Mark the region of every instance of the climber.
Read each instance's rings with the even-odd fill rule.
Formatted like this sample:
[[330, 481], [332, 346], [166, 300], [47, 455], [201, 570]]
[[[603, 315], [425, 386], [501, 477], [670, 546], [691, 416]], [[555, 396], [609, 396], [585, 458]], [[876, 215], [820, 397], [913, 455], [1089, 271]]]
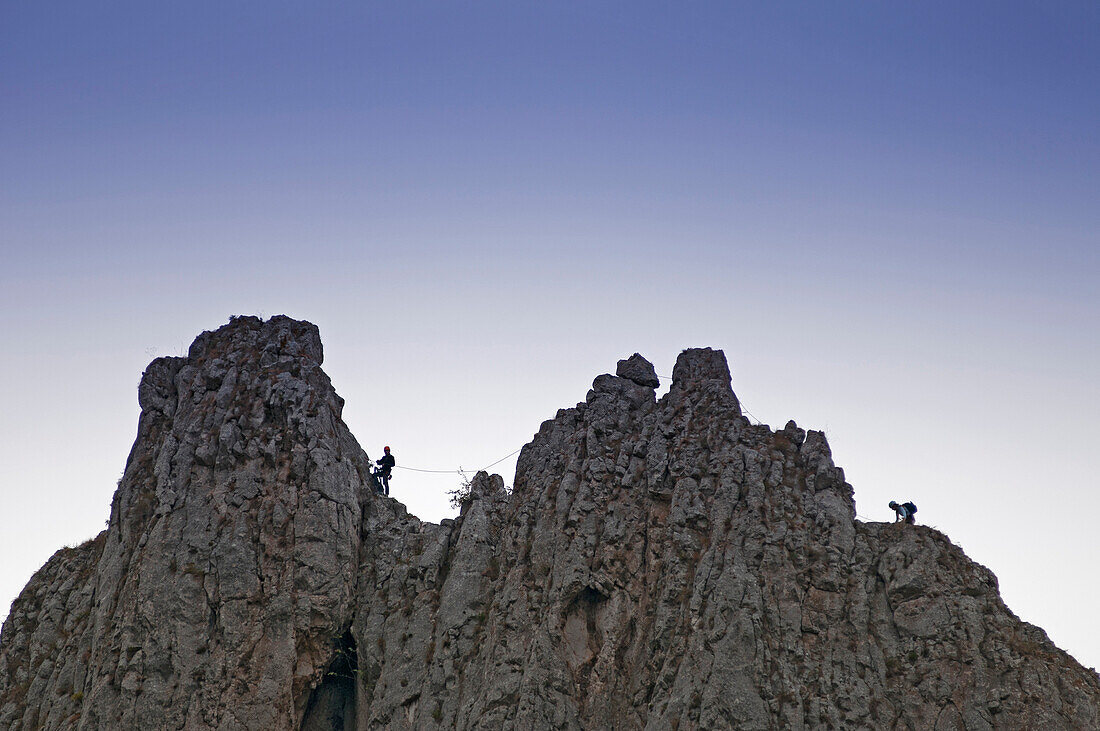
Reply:
[[896, 512], [896, 518], [895, 522], [901, 521], [908, 524], [915, 524], [915, 520], [914, 515], [917, 511], [915, 504], [911, 502], [907, 502], [900, 505], [894, 501], [890, 501], [888, 506]]
[[390, 447], [385, 445], [384, 450], [385, 453], [384, 457], [376, 461], [378, 467], [375, 472], [376, 478], [381, 481], [382, 491], [385, 495], [389, 496], [389, 482], [391, 475], [391, 471], [395, 464], [395, 460], [391, 453]]

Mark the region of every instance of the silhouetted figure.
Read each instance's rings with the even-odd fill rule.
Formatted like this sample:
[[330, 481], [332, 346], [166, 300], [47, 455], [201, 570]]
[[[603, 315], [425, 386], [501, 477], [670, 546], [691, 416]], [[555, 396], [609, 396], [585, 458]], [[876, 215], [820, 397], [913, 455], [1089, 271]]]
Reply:
[[389, 483], [392, 469], [395, 465], [395, 458], [393, 457], [389, 446], [384, 446], [384, 457], [376, 461], [378, 467], [376, 474], [381, 483], [383, 493], [388, 496], [389, 494]]
[[903, 522], [909, 524], [915, 524], [915, 520], [914, 515], [917, 511], [915, 504], [911, 502], [907, 502], [900, 505], [894, 501], [890, 501], [889, 506], [895, 511], [896, 517], [895, 522]]

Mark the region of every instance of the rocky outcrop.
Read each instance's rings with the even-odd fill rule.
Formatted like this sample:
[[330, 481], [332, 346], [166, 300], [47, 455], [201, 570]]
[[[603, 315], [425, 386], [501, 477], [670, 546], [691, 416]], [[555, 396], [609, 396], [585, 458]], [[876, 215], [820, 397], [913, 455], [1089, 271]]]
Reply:
[[92, 543], [54, 556], [15, 603], [4, 629], [0, 665], [0, 728], [276, 728], [303, 714], [307, 697], [329, 661], [331, 638], [345, 630], [356, 589], [366, 458], [340, 419], [342, 404], [321, 368], [322, 350], [316, 327], [283, 317], [263, 323], [254, 318], [238, 318], [217, 332], [200, 335], [185, 358], [161, 358], [151, 364], [141, 379], [138, 436], [113, 501], [109, 528]]
[[197, 339], [186, 358], [154, 360], [141, 381], [139, 434], [113, 504], [110, 527], [93, 542], [55, 554], [15, 602], [0, 641], [0, 728], [37, 728], [394, 728], [1079, 728], [1100, 727], [1100, 681], [1003, 606], [994, 577], [932, 528], [856, 521], [853, 494], [820, 432], [753, 425], [742, 416], [721, 351], [687, 349], [676, 362], [670, 391], [658, 401], [654, 367], [636, 353], [596, 380], [585, 401], [547, 421], [521, 453], [512, 490], [497, 475], [477, 474], [457, 520], [426, 524], [369, 489], [368, 460], [340, 419], [341, 402], [321, 369], [321, 346], [314, 326], [284, 318], [240, 318]]

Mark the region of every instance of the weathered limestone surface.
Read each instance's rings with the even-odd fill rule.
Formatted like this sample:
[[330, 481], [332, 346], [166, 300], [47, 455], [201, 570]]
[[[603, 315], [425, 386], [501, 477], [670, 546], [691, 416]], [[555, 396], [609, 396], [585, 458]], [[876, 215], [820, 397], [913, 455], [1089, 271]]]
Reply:
[[330, 659], [332, 636], [340, 634], [349, 617], [356, 588], [366, 458], [340, 419], [342, 403], [321, 369], [322, 349], [316, 327], [280, 316], [262, 324], [257, 318], [238, 318], [215, 333], [201, 334], [185, 358], [161, 358], [151, 364], [141, 380], [138, 436], [114, 499], [108, 529], [89, 545], [56, 554], [15, 603], [4, 628], [0, 662], [0, 728], [276, 728], [292, 726]]
[[931, 528], [855, 521], [853, 494], [820, 432], [755, 426], [742, 416], [721, 351], [689, 349], [676, 361], [671, 389], [657, 401], [654, 367], [637, 353], [596, 379], [585, 401], [546, 422], [520, 456], [513, 490], [497, 475], [478, 474], [457, 520], [429, 525], [369, 489], [368, 460], [340, 419], [342, 402], [321, 370], [321, 344], [314, 326], [279, 316], [267, 322], [241, 317], [195, 341], [187, 358], [154, 360], [141, 381], [139, 433], [103, 535], [78, 548], [60, 551], [36, 574], [14, 605], [0, 637], [0, 728], [328, 729], [539, 728], [581, 729], [844, 728], [1100, 728], [1100, 680], [1003, 606], [994, 576]]

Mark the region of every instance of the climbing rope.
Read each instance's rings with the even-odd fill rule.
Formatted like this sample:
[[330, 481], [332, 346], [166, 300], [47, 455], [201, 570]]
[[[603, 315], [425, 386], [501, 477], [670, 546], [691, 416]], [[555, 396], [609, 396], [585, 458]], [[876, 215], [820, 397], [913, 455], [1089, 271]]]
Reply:
[[441, 470], [423, 469], [398, 465], [394, 465], [394, 468], [403, 470], [423, 473], [446, 474], [455, 474], [461, 471], [456, 469]]
[[490, 468], [516, 454], [524, 448], [521, 446], [512, 452], [499, 459], [483, 468], [479, 471], [486, 471]]
[[[461, 468], [453, 469], [429, 469], [410, 467], [399, 465], [394, 465], [396, 469], [428, 474], [456, 474], [465, 476], [468, 471]], [[513, 456], [522, 450], [522, 445], [511, 452], [476, 471], [485, 471]], [[759, 425], [764, 423], [747, 409], [743, 401], [738, 396], [738, 401], [742, 412], [748, 416]], [[659, 379], [671, 381], [671, 377], [658, 374], [656, 374]]]
[[[465, 475], [467, 471], [461, 468], [440, 470], [409, 467], [395, 464], [395, 468], [422, 473], [441, 474], [454, 474]], [[511, 457], [521, 451], [523, 447], [522, 446], [489, 464], [477, 471], [486, 471], [490, 468]]]

